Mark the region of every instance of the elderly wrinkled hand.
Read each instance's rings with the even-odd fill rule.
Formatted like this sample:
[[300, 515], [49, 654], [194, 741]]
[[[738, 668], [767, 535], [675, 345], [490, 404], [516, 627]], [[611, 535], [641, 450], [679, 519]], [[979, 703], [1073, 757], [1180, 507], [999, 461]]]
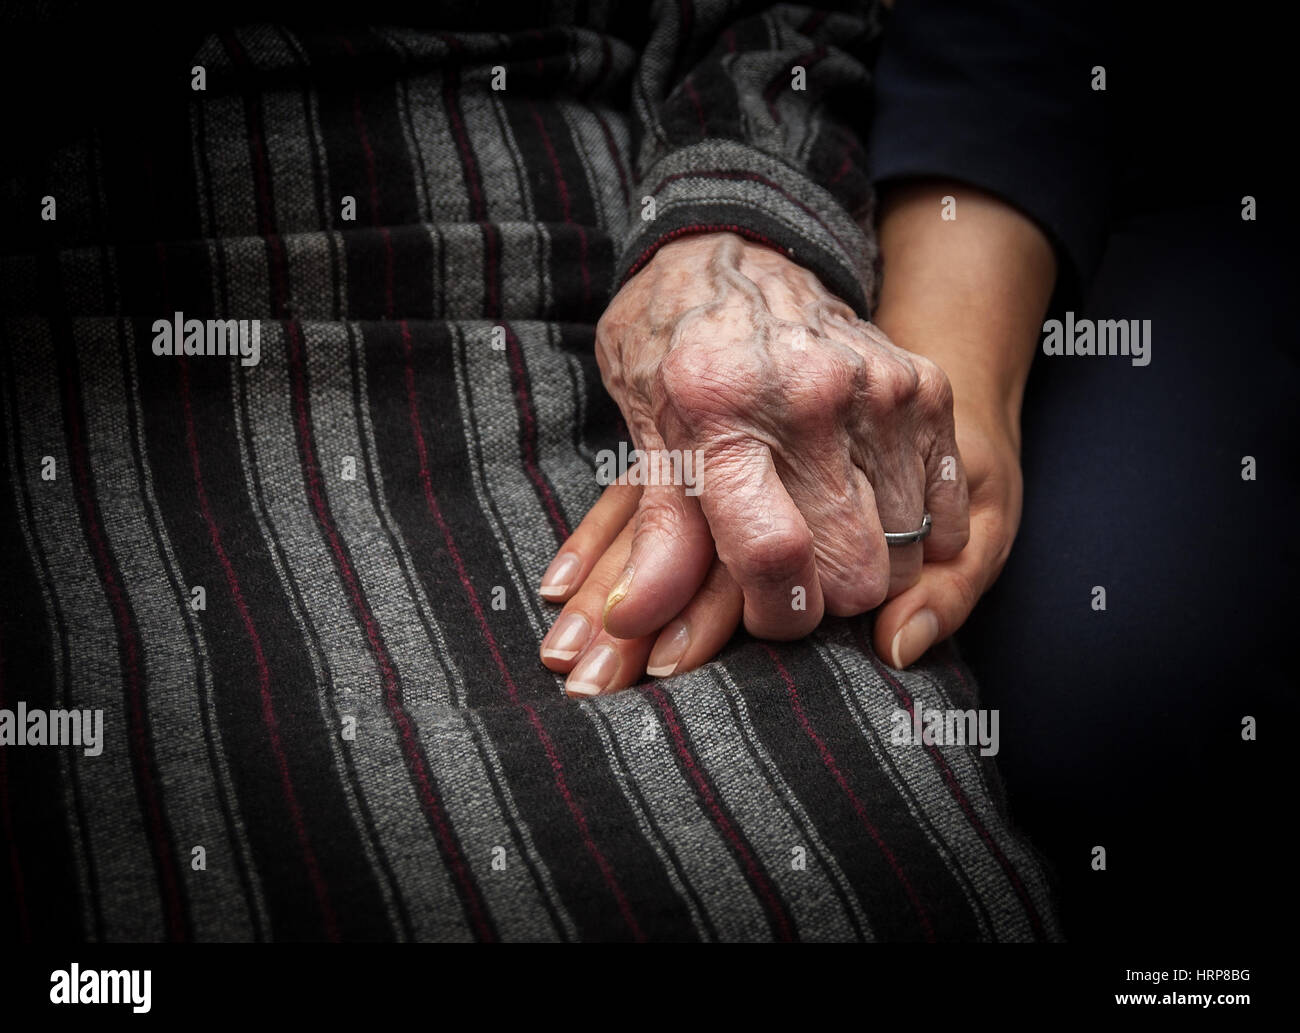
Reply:
[[[697, 464], [659, 464], [662, 471], [690, 471], [692, 483], [654, 483], [620, 494], [596, 520], [622, 536], [627, 560], [619, 573], [594, 579], [609, 591], [600, 608], [604, 635], [641, 641], [667, 625], [701, 594], [737, 592], [746, 628], [759, 638], [790, 639], [810, 633], [825, 613], [844, 616], [866, 612], [917, 583], [924, 560], [952, 560], [966, 544], [969, 523], [967, 485], [954, 435], [951, 391], [945, 374], [931, 361], [898, 348], [825, 288], [812, 273], [771, 249], [722, 233], [693, 236], [666, 246], [614, 298], [597, 328], [597, 357], [607, 387], [623, 413], [634, 445], [651, 460], [694, 453]], [[562, 600], [587, 583], [597, 558], [609, 565], [613, 536], [600, 531], [601, 549], [592, 549], [581, 528], [553, 561], [541, 588], [545, 597]], [[883, 534], [917, 530], [929, 511], [933, 530], [924, 544], [888, 547]], [[598, 629], [590, 627], [586, 642], [578, 632], [555, 654], [587, 650]]]

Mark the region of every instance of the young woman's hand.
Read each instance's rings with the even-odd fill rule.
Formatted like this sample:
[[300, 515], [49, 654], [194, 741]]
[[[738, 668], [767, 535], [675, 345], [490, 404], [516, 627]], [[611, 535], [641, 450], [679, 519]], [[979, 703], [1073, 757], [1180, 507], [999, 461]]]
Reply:
[[561, 549], [543, 580], [542, 595], [549, 600], [567, 602], [561, 614], [543, 641], [539, 654], [545, 667], [568, 676], [565, 691], [577, 699], [617, 691], [638, 682], [645, 674], [661, 677], [691, 669], [715, 657], [740, 625], [744, 595], [715, 555], [701, 584], [694, 589], [689, 602], [664, 627], [639, 638], [617, 639], [603, 629], [602, 621], [608, 595], [627, 564], [631, 548], [635, 514], [643, 489], [631, 485], [611, 484]]

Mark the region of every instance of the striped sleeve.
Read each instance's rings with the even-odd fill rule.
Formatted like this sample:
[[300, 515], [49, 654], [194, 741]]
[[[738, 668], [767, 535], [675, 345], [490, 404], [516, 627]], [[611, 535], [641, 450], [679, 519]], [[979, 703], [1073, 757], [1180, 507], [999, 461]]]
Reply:
[[877, 40], [879, 20], [873, 3], [856, 2], [812, 8], [781, 4], [758, 10], [734, 0], [685, 0], [658, 4], [632, 92], [638, 186], [619, 262], [620, 284], [641, 269], [665, 243], [692, 232], [730, 231], [779, 250], [817, 274], [826, 286], [867, 316], [875, 284], [875, 244], [862, 227], [870, 225], [872, 197], [857, 118], [870, 107], [869, 58]]

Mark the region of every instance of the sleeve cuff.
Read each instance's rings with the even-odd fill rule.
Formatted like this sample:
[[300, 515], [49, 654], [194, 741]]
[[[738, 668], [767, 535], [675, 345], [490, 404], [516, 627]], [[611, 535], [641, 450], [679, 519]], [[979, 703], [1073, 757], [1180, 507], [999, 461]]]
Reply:
[[978, 188], [1000, 198], [1033, 220], [1045, 234], [1057, 253], [1063, 285], [1073, 295], [1080, 294], [1090, 282], [1100, 261], [1107, 237], [1107, 223], [1102, 213], [1074, 211], [1054, 189], [1037, 189], [1018, 176], [1006, 174], [1006, 166], [1017, 159], [1008, 157], [1006, 162], [989, 162], [968, 154], [947, 153], [940, 147], [927, 152], [923, 149], [891, 154], [882, 149], [872, 155], [871, 179], [878, 189], [891, 180], [919, 179], [949, 179]]
[[[874, 296], [876, 280], [876, 244], [831, 194], [791, 167], [765, 153], [735, 141], [709, 140], [673, 151], [658, 160], [642, 178], [617, 266], [618, 287], [641, 269], [663, 245], [693, 232], [731, 232], [778, 250], [817, 275], [823, 284], [867, 319]], [[869, 224], [869, 211], [862, 219]]]
[[1092, 11], [1087, 5], [1044, 6], [1028, 0], [1002, 0], [974, 6], [957, 0], [917, 0], [894, 11], [876, 70], [872, 118], [867, 144], [867, 171], [874, 185], [905, 178], [951, 178], [997, 195], [1039, 224], [1058, 252], [1062, 286], [1077, 292], [1086, 287], [1098, 264], [1107, 238], [1111, 174], [1107, 94], [1092, 90], [1090, 68], [1107, 53]]

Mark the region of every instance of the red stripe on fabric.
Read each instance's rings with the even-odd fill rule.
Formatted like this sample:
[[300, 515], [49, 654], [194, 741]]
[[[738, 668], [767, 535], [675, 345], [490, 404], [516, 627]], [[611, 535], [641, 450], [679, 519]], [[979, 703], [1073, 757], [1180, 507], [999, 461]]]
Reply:
[[[1045, 939], [1045, 933], [1040, 916], [1017, 871], [1002, 851], [974, 810], [943, 755], [934, 744], [924, 744], [927, 751], [938, 765], [945, 784], [978, 835], [992, 854], [1012, 885], [1023, 906], [1026, 910], [1037, 939]], [[864, 651], [877, 671], [891, 687], [909, 714], [913, 714], [913, 700], [902, 685], [886, 667], [878, 661], [873, 651], [864, 647]]]
[[[453, 61], [447, 63], [443, 75], [443, 98], [460, 158], [465, 179], [471, 194], [471, 221], [482, 222], [488, 219], [482, 184], [477, 165], [459, 106], [458, 94], [459, 80], [459, 65]], [[452, 54], [459, 60], [460, 43], [452, 36], [443, 34], [439, 36], [447, 45]]]
[[800, 35], [811, 36], [824, 22], [828, 16], [829, 12], [823, 9], [818, 9], [811, 12], [809, 16], [799, 28]]
[[422, 808], [434, 826], [434, 831], [455, 877], [481, 939], [496, 939], [485, 909], [433, 785], [433, 777], [421, 754], [415, 731], [402, 702], [399, 678], [377, 622], [366, 599], [325, 498], [307, 400], [307, 375], [298, 323], [290, 322], [288, 329], [291, 396], [294, 401], [294, 418], [309, 500], [347, 592], [352, 608], [362, 628], [383, 680], [383, 698], [398, 732], [408, 769], [415, 781]]
[[679, 0], [680, 39], [684, 49], [689, 49], [692, 42], [691, 37], [694, 26], [694, 8], [690, 0]]
[[459, 102], [459, 55], [462, 44], [452, 35], [440, 34], [439, 38], [447, 45], [454, 60], [448, 62], [443, 71], [443, 99], [461, 162], [464, 178], [469, 188], [471, 203], [471, 221], [479, 223], [484, 236], [486, 289], [485, 314], [491, 318], [500, 314], [499, 257], [499, 246], [496, 227], [489, 224], [483, 184]]
[[[771, 79], [764, 91], [764, 98], [769, 114], [778, 125], [782, 122], [775, 105], [775, 97], [780, 90], [791, 85], [785, 78], [786, 72], [784, 71]], [[812, 50], [796, 56], [788, 71], [792, 74], [794, 67], [802, 65], [806, 72], [817, 64], [825, 57], [827, 52], [824, 46], [819, 45]]]
[[622, 158], [618, 151], [612, 132], [605, 118], [598, 109], [592, 109], [604, 136], [607, 148], [614, 163], [619, 179], [622, 196], [625, 204], [630, 204], [630, 192], [627, 177]]
[[657, 194], [665, 186], [678, 180], [687, 178], [700, 179], [714, 179], [756, 182], [777, 192], [799, 208], [827, 232], [844, 251], [849, 252], [844, 243], [831, 227], [826, 223], [816, 211], [790, 193], [778, 183], [759, 173], [740, 170], [693, 170], [668, 175], [653, 188], [652, 193]]
[[791, 943], [795, 938], [791, 920], [774, 889], [745, 839], [727, 816], [693, 754], [667, 695], [656, 685], [643, 690], [654, 701], [663, 717], [678, 756], [715, 825], [739, 855], [748, 880], [757, 891], [770, 918], [777, 926], [778, 940]]
[[150, 762], [146, 707], [143, 691], [141, 665], [141, 644], [124, 592], [113, 571], [114, 561], [100, 522], [83, 435], [80, 392], [73, 371], [61, 368], [70, 454], [74, 469], [77, 499], [105, 593], [108, 597], [118, 635], [121, 662], [124, 668], [131, 763], [142, 800], [154, 858], [160, 877], [165, 919], [169, 938], [175, 941], [186, 939], [184, 908], [179, 874], [169, 839], [161, 800]]
[[535, 37], [541, 46], [535, 60], [535, 68], [540, 78], [544, 71], [544, 65], [540, 50], [545, 47], [546, 41], [546, 37], [542, 30], [538, 29], [533, 29], [528, 31], [531, 36]]
[[[8, 765], [8, 749], [0, 746], [0, 828], [3, 828], [5, 842], [9, 844], [9, 858], [14, 888], [15, 907], [17, 911], [21, 942], [29, 944], [32, 940], [30, 918], [27, 905], [23, 867], [14, 824], [9, 788]], [[8, 705], [5, 689], [4, 672], [3, 639], [0, 637], [0, 709], [6, 709]]]
[[[378, 226], [379, 197], [374, 153], [369, 141], [361, 106], [360, 94], [353, 92], [353, 112], [354, 120], [362, 146], [367, 168], [367, 176], [370, 189], [371, 208], [373, 223]], [[351, 42], [347, 37], [341, 35], [335, 36], [349, 58], [356, 58], [356, 52]]]
[[324, 493], [311, 425], [300, 329], [296, 322], [290, 322], [288, 328], [291, 386], [298, 442], [311, 505], [347, 591], [354, 614], [363, 627], [368, 644], [380, 669], [388, 712], [397, 728], [408, 769], [415, 781], [422, 808], [433, 825], [446, 858], [459, 885], [480, 939], [491, 941], [497, 937], [434, 786], [432, 775], [420, 750], [414, 727], [403, 706], [398, 674], [333, 519]]
[[840, 165], [835, 173], [828, 181], [828, 185], [833, 185], [839, 182], [850, 171], [853, 166], [850, 150], [850, 146], [846, 143], [843, 152], [843, 157]]
[[537, 129], [550, 162], [557, 189], [560, 197], [563, 220], [566, 223], [573, 223], [571, 205], [567, 182], [564, 176], [558, 156], [540, 113], [530, 99], [528, 103], [529, 110]]
[[707, 122], [702, 101], [689, 74], [683, 82], [683, 88], [695, 111], [702, 140], [708, 136]]
[[[287, 263], [275, 226], [273, 199], [271, 192], [269, 162], [267, 157], [260, 109], [256, 102], [256, 95], [250, 92], [245, 101], [257, 190], [259, 230], [266, 238], [271, 249], [270, 264], [272, 283], [272, 309], [278, 318], [285, 314], [288, 300]], [[247, 58], [234, 36], [229, 34], [227, 46], [235, 61], [241, 65], [247, 64]], [[289, 331], [291, 362], [294, 352], [293, 345], [296, 340], [297, 323], [292, 323]], [[331, 938], [337, 938], [337, 921]]]
[[802, 706], [795, 681], [775, 650], [767, 643], [760, 643], [772, 661], [786, 685], [797, 721], [814, 745], [823, 762], [834, 779], [848, 798], [855, 812], [903, 888], [918, 918], [927, 941], [934, 942], [936, 935], [930, 918], [923, 904], [895, 855], [885, 842], [846, 778], [840, 770], [830, 749], [814, 730]]
[[[255, 197], [259, 234], [263, 236], [270, 251], [269, 263], [272, 279], [272, 313], [275, 319], [284, 318], [288, 301], [287, 264], [282, 243], [275, 227], [269, 160], [266, 153], [265, 138], [261, 109], [256, 94], [250, 90], [244, 97], [245, 114], [249, 130], [251, 158], [256, 186]], [[233, 33], [227, 33], [222, 37], [234, 63], [242, 68], [251, 67], [248, 57]]]
[[369, 139], [359, 94], [353, 93], [353, 116], [365, 160], [371, 211], [372, 225], [380, 226], [380, 198], [375, 156], [374, 151]]
[[[381, 224], [380, 211], [380, 191], [375, 154], [370, 140], [359, 93], [353, 93], [353, 117], [364, 156], [370, 199], [372, 226], [379, 228], [384, 245], [385, 259], [385, 308], [386, 318], [391, 319], [395, 317], [395, 260], [390, 230]], [[350, 40], [344, 36], [338, 36], [339, 40], [349, 57], [355, 57], [355, 51]]]
[[944, 664], [956, 677], [961, 687], [961, 693], [964, 699], [973, 703], [978, 699], [974, 690], [967, 681], [959, 666], [955, 663], [951, 657], [945, 657]]
[[561, 540], [567, 539], [570, 531], [549, 484], [541, 472], [537, 457], [537, 436], [535, 415], [529, 390], [521, 345], [512, 327], [507, 323], [505, 327], [508, 352], [518, 408], [521, 418], [522, 459], [526, 473], [541, 497], [554, 528]]
[[413, 344], [408, 323], [402, 320], [401, 329], [405, 360], [405, 375], [409, 418], [418, 458], [421, 485], [429, 513], [438, 527], [483, 636], [513, 703], [521, 707], [544, 749], [552, 769], [556, 787], [573, 817], [585, 847], [601, 874], [604, 882], [614, 897], [622, 917], [637, 941], [645, 941], [645, 936], [632, 912], [629, 902], [611, 866], [595, 842], [580, 804], [571, 791], [555, 746], [534, 707], [520, 697], [518, 689], [501, 653], [451, 530], [443, 515], [433, 490], [426, 443], [421, 424], [413, 361]]
[[271, 689], [270, 670], [260, 636], [244, 596], [240, 581], [223, 543], [219, 528], [211, 508], [202, 473], [191, 395], [188, 358], [179, 357], [181, 397], [185, 421], [185, 438], [201, 514], [207, 529], [210, 542], [226, 577], [227, 584], [251, 645], [257, 669], [262, 722], [266, 728], [290, 819], [319, 909], [327, 938], [336, 943], [342, 938], [329, 892], [308, 832], [281, 737]]
[[[559, 157], [543, 119], [535, 104], [530, 99], [529, 109], [539, 133], [551, 164], [557, 187], [560, 195], [563, 217], [566, 224], [575, 225], [572, 215], [570, 194]], [[591, 281], [588, 254], [588, 242], [585, 229], [578, 224], [579, 243], [580, 271], [583, 284], [584, 308], [590, 304], [591, 294]]]

